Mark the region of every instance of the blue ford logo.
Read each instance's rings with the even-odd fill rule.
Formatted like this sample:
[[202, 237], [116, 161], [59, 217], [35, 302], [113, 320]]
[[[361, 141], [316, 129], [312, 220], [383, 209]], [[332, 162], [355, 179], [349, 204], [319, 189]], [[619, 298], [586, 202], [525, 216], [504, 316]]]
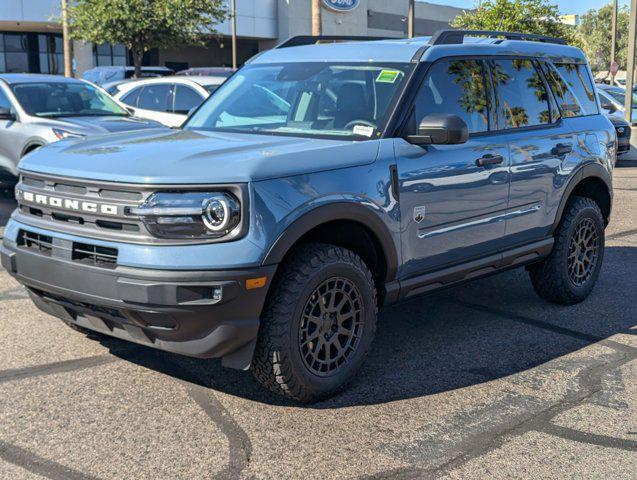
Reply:
[[354, 10], [359, 4], [361, 0], [323, 0], [324, 5], [328, 8], [340, 12], [346, 12]]

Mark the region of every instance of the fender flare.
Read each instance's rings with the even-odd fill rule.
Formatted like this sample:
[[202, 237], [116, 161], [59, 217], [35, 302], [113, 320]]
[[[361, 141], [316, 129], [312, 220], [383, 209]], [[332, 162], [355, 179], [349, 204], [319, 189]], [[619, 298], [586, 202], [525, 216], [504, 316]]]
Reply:
[[[606, 186], [610, 201], [610, 207], [612, 211], [613, 190], [612, 185], [612, 178], [610, 172], [599, 163], [588, 163], [579, 168], [573, 175], [566, 187], [562, 196], [551, 231], [553, 233], [559, 225], [567, 202], [575, 188], [583, 181], [588, 178], [596, 178], [601, 180]], [[609, 215], [610, 218], [610, 210]]]
[[380, 246], [387, 265], [386, 282], [395, 280], [398, 269], [399, 258], [395, 243], [388, 227], [381, 219], [378, 214], [368, 207], [355, 202], [337, 202], [317, 207], [305, 213], [290, 224], [271, 246], [264, 260], [262, 265], [279, 264], [292, 247], [300, 238], [314, 228], [331, 221], [355, 221], [372, 232]]

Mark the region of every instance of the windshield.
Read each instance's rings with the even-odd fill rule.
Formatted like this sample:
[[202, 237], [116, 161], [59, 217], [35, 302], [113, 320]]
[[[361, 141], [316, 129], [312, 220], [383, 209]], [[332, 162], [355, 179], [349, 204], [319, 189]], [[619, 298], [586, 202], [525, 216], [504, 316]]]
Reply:
[[399, 93], [412, 66], [408, 64], [329, 64], [323, 63], [305, 63], [254, 65], [246, 66], [225, 82], [189, 120], [184, 128], [251, 133], [263, 133], [279, 135], [319, 136], [359, 139], [374, 138], [382, 130], [387, 112], [393, 98]]
[[[605, 90], [605, 93], [611, 96], [618, 102], [623, 106], [625, 102], [625, 90], [613, 89], [608, 89], [610, 90]], [[633, 102], [636, 106], [637, 104], [637, 96], [634, 92], [633, 94]]]
[[51, 82], [36, 82], [32, 83], [20, 83], [12, 86], [12, 90], [21, 106], [29, 115], [41, 117], [87, 116], [129, 116], [128, 112], [121, 107], [110, 97], [105, 93], [92, 85], [85, 83]]

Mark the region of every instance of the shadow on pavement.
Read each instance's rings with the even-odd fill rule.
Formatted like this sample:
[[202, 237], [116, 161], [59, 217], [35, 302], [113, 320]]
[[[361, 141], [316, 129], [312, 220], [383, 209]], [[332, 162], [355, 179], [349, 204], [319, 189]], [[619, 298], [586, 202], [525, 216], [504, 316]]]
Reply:
[[[599, 282], [590, 298], [581, 304], [570, 307], [548, 304], [535, 295], [524, 270], [511, 271], [388, 308], [380, 314], [377, 336], [369, 358], [353, 383], [339, 396], [308, 407], [321, 409], [376, 404], [430, 395], [483, 383], [527, 370], [568, 354], [619, 333], [635, 334], [634, 299], [635, 284], [629, 268], [637, 263], [637, 247], [607, 247], [604, 267]], [[125, 342], [100, 336], [101, 342], [110, 348], [114, 355], [148, 368], [225, 393], [268, 404], [291, 405], [291, 402], [264, 391], [248, 373], [223, 368], [219, 360], [197, 360], [133, 345], [123, 349]]]

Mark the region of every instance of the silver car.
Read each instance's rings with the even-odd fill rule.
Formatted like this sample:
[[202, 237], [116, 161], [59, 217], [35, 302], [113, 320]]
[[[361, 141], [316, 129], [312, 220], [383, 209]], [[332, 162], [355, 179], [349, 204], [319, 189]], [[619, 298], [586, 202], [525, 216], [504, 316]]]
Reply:
[[155, 121], [136, 118], [123, 106], [109, 96], [106, 92], [83, 80], [68, 79], [60, 76], [23, 74], [0, 74], [0, 182], [6, 184], [14, 182], [17, 174], [17, 164], [23, 156], [49, 143], [69, 137], [76, 137], [152, 128], [162, 128], [161, 124]]

